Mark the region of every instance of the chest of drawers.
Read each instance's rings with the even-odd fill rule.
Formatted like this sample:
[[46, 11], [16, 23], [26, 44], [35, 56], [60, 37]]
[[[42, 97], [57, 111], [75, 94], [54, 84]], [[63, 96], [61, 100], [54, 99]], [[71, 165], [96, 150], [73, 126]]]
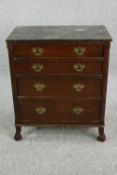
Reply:
[[103, 141], [105, 140], [104, 127], [104, 118], [106, 99], [107, 80], [108, 74], [109, 50], [111, 37], [104, 26], [43, 26], [33, 27], [16, 27], [7, 39], [11, 77], [13, 97], [14, 104], [16, 132], [14, 137], [16, 141], [21, 139], [21, 126], [26, 125], [47, 125], [66, 126], [70, 125], [75, 126], [89, 126], [98, 127], [99, 133], [98, 140]]

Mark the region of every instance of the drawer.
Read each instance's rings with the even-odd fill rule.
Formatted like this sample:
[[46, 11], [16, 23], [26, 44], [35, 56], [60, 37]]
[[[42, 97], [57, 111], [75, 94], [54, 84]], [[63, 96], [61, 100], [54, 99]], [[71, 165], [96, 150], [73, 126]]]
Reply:
[[41, 99], [32, 99], [34, 100], [20, 99], [19, 102], [19, 108], [20, 116], [19, 120], [22, 122], [26, 122], [27, 123], [29, 122], [38, 124], [39, 123], [45, 123], [43, 124], [50, 123], [74, 123], [89, 123], [94, 123], [99, 122], [99, 116], [100, 106], [100, 102], [95, 100], [88, 100], [88, 101], [73, 99], [56, 99], [58, 100], [50, 99], [43, 98]]
[[90, 97], [100, 97], [101, 95], [101, 79], [95, 78], [81, 78], [74, 76], [75, 77], [71, 76], [67, 77], [63, 76], [59, 77], [45, 76], [46, 77], [42, 77], [34, 78], [36, 77], [23, 78], [25, 77], [17, 79], [19, 91], [18, 95], [21, 96], [55, 96], [53, 97], [62, 96], [67, 96]]
[[102, 74], [103, 62], [98, 60], [99, 61], [92, 60], [88, 61], [88, 60], [85, 61], [81, 60], [61, 60], [43, 60], [37, 61], [29, 60], [23, 60], [19, 59], [14, 62], [15, 72], [17, 74], [32, 74], [43, 75], [60, 74], [76, 74], [74, 75], [83, 74]]
[[53, 57], [76, 57], [80, 58], [87, 57], [102, 57], [103, 55], [103, 44], [97, 43], [92, 43], [94, 44], [89, 43], [65, 42], [60, 43], [58, 42], [46, 42], [36, 43], [30, 42], [32, 43], [28, 43], [22, 42], [24, 43], [15, 43], [14, 46], [14, 56], [20, 58], [30, 58]]

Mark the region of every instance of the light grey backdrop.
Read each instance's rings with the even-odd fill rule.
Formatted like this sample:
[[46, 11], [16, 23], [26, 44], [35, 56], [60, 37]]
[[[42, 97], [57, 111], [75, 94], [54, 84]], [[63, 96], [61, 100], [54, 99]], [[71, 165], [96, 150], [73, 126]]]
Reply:
[[[38, 175], [80, 175], [117, 175], [117, 116], [116, 112], [117, 104], [117, 78], [116, 74], [117, 68], [117, 0], [0, 0], [0, 175]], [[17, 143], [12, 139], [15, 132], [14, 123], [14, 115], [10, 82], [7, 51], [5, 42], [6, 38], [16, 25], [58, 25], [81, 25], [102, 24], [106, 26], [110, 32], [113, 38], [110, 59], [110, 67], [106, 111], [106, 125], [105, 130], [107, 138], [105, 143], [96, 142], [97, 128], [67, 128], [69, 129], [61, 128], [44, 128], [40, 129], [29, 127], [23, 127], [23, 140]]]
[[75, 25], [81, 25], [79, 24], [88, 25], [95, 24], [99, 25], [102, 24], [106, 26], [109, 30], [112, 36], [114, 41], [112, 44], [111, 54], [112, 56], [110, 63], [111, 67], [116, 66], [117, 64], [116, 58], [115, 58], [117, 54], [117, 0], [63, 0], [0, 0], [0, 65], [7, 70], [8, 68], [8, 60], [6, 50], [6, 44], [5, 42], [6, 38], [16, 25], [22, 25]]

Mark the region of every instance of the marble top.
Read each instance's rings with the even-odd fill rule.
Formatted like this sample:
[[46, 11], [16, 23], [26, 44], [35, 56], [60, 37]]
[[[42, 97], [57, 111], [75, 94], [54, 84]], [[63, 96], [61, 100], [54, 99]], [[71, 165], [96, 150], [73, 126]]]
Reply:
[[7, 41], [24, 41], [49, 40], [75, 40], [84, 41], [93, 40], [104, 41], [108, 40], [111, 41], [112, 39], [108, 31], [105, 26], [101, 25], [96, 25], [98, 26], [17, 26], [9, 36], [7, 39]]

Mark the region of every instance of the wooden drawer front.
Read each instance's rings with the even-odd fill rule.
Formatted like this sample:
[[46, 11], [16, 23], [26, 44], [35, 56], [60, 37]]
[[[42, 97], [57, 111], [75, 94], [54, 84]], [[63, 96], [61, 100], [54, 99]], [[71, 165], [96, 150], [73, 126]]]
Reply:
[[94, 44], [86, 43], [86, 44], [74, 42], [75, 43], [64, 42], [66, 43], [54, 43], [56, 42], [48, 43], [35, 43], [31, 42], [33, 43], [18, 43], [14, 44], [14, 56], [18, 57], [27, 58], [33, 58], [50, 57], [76, 57], [80, 58], [85, 57], [102, 57], [103, 55], [103, 45], [98, 43], [92, 43]]
[[101, 80], [92, 78], [92, 79], [83, 78], [73, 77], [40, 77], [38, 78], [22, 78], [18, 79], [19, 94], [17, 95], [22, 96], [65, 96], [69, 97], [67, 96], [90, 97], [100, 97], [101, 95]]
[[38, 61], [33, 61], [21, 60], [17, 60], [14, 62], [15, 66], [15, 73], [18, 74], [32, 74], [43, 75], [60, 74], [77, 74], [75, 75], [82, 74], [102, 74], [102, 61], [81, 61], [71, 60], [67, 61], [63, 60], [58, 60]]
[[63, 122], [67, 123], [72, 122], [79, 123], [81, 122], [86, 123], [90, 122], [91, 123], [98, 122], [99, 120], [99, 111], [100, 105], [99, 101], [82, 101], [74, 99], [62, 99], [56, 100], [48, 99], [44, 99], [22, 100], [20, 99], [19, 103], [20, 119], [20, 120], [25, 122], [40, 123], [56, 123]]

